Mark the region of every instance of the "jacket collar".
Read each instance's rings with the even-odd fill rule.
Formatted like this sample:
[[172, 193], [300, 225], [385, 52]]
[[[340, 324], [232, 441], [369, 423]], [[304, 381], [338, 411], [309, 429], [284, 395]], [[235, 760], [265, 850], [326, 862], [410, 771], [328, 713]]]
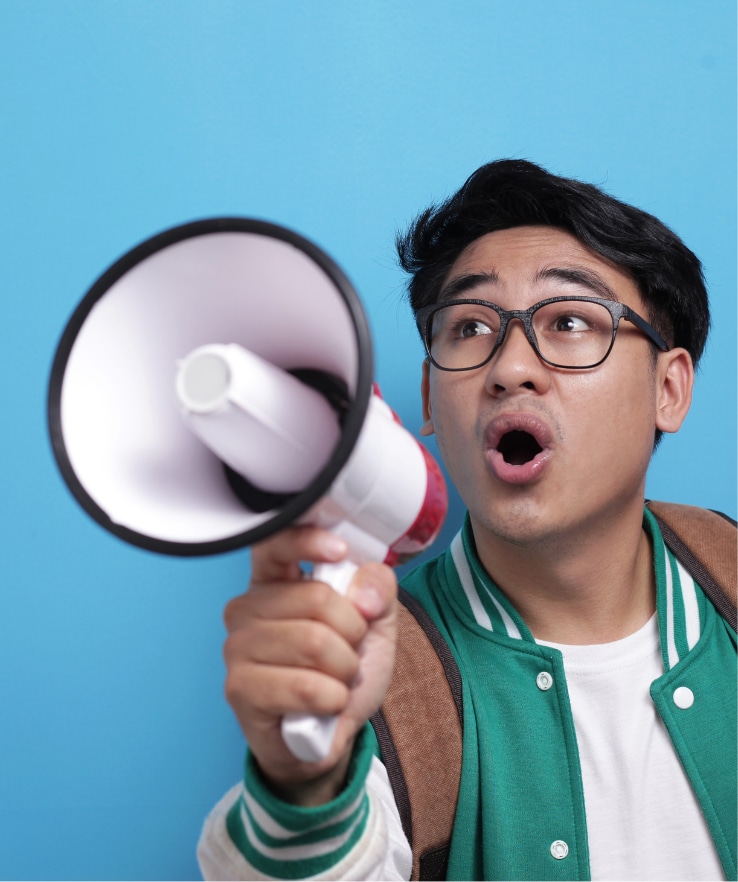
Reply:
[[[673, 668], [698, 642], [705, 617], [705, 597], [697, 584], [664, 544], [657, 522], [647, 507], [644, 511], [644, 528], [652, 539], [656, 585], [656, 599], [661, 648], [665, 673]], [[463, 526], [446, 553], [445, 568], [451, 590], [480, 627], [491, 632], [531, 643], [536, 642], [522, 618], [508, 598], [496, 585], [484, 568], [478, 556], [468, 513]]]

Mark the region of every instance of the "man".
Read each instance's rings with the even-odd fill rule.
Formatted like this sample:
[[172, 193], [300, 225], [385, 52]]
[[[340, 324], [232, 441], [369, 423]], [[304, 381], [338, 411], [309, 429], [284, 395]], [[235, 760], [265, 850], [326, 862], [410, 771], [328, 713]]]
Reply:
[[[656, 521], [643, 506], [647, 465], [662, 433], [678, 431], [690, 406], [694, 369], [703, 349], [710, 321], [698, 259], [659, 221], [587, 185], [556, 177], [525, 161], [502, 161], [483, 166], [445, 204], [425, 211], [399, 243], [400, 263], [411, 273], [410, 298], [428, 353], [422, 376], [423, 434], [435, 434], [448, 472], [469, 510], [465, 525], [447, 553], [412, 572], [403, 585], [424, 606], [450, 646], [463, 676], [464, 738], [463, 769], [448, 868], [448, 878], [617, 879], [735, 879], [735, 633], [665, 547]], [[208, 819], [198, 853], [205, 876], [237, 878], [409, 879], [411, 857], [368, 719], [381, 703], [391, 676], [396, 636], [396, 586], [390, 569], [377, 565], [360, 568], [345, 599], [301, 575], [300, 561], [339, 561], [347, 550], [340, 540], [319, 529], [295, 527], [254, 548], [252, 584], [226, 611], [227, 695], [250, 746], [244, 785], [229, 793]], [[288, 711], [341, 715], [333, 749], [325, 762], [298, 762], [280, 741], [279, 722]]]

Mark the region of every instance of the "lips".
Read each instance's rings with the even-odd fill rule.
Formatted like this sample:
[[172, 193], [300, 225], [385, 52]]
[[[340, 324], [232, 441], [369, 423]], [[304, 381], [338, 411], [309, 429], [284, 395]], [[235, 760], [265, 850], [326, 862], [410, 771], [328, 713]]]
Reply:
[[548, 424], [535, 414], [525, 413], [507, 413], [495, 417], [487, 426], [485, 432], [486, 460], [493, 475], [500, 481], [510, 484], [525, 484], [534, 481], [540, 477], [550, 459], [554, 442], [554, 436]]

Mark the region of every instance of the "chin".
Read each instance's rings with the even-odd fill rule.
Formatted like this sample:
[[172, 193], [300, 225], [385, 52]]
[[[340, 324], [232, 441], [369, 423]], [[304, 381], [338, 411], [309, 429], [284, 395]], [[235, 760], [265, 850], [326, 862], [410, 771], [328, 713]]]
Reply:
[[553, 525], [547, 529], [539, 525], [504, 524], [502, 528], [494, 528], [490, 531], [496, 539], [516, 548], [540, 551], [560, 546], [563, 533], [558, 527]]
[[530, 498], [518, 500], [490, 512], [489, 508], [475, 514], [470, 508], [470, 516], [476, 532], [478, 528], [487, 533], [490, 537], [520, 548], [541, 547], [557, 542], [565, 531], [559, 512], [546, 513]]
[[469, 507], [476, 537], [478, 528], [491, 539], [518, 548], [540, 551], [555, 550], [562, 552], [584, 544], [595, 536], [608, 534], [616, 522], [629, 512], [640, 521], [643, 503], [644, 481], [627, 481], [624, 476], [621, 485], [610, 493], [589, 497], [581, 494], [567, 505], [561, 493], [545, 501], [531, 492], [496, 500], [494, 504], [480, 505], [475, 511]]

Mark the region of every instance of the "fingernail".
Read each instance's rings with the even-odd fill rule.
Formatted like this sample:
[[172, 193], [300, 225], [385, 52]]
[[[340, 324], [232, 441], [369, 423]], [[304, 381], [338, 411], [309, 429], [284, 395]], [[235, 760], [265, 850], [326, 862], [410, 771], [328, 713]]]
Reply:
[[324, 540], [322, 548], [324, 555], [334, 560], [339, 560], [346, 556], [348, 549], [347, 543], [341, 538], [332, 534], [328, 534]]
[[355, 599], [356, 602], [363, 614], [371, 617], [379, 615], [382, 611], [383, 607], [383, 601], [381, 593], [375, 585], [369, 582], [360, 583]]

